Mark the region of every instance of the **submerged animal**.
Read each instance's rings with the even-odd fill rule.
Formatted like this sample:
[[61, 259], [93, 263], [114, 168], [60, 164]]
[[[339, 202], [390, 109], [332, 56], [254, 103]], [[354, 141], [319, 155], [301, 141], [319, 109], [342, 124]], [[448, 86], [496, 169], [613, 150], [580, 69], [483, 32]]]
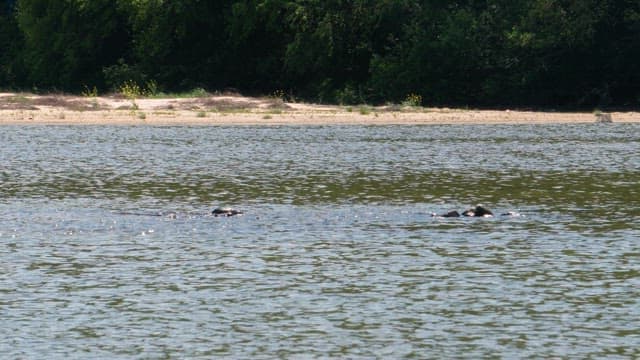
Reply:
[[486, 208], [481, 205], [477, 205], [475, 208], [466, 210], [461, 214], [457, 211], [453, 210], [441, 215], [433, 214], [431, 216], [438, 217], [458, 217], [462, 216], [471, 217], [493, 217], [493, 212]]
[[477, 205], [474, 209], [469, 209], [464, 212], [463, 211], [463, 216], [484, 217], [492, 217], [493, 213], [489, 210], [481, 205]]
[[242, 211], [226, 207], [222, 207], [224, 208], [215, 208], [212, 212], [212, 213], [215, 217], [222, 216], [226, 217], [238, 215], [242, 215], [243, 213]]
[[432, 216], [447, 217], [459, 217], [461, 216], [459, 212], [454, 210], [445, 214], [439, 215], [435, 214], [432, 214]]

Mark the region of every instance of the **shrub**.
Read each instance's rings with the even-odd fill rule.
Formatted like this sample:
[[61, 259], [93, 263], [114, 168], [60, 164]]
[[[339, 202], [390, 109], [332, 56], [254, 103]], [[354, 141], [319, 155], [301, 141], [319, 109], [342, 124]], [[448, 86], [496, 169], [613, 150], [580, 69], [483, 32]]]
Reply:
[[132, 80], [127, 80], [121, 85], [118, 90], [120, 94], [124, 96], [129, 99], [134, 99], [140, 97], [144, 95], [143, 89], [138, 85], [138, 83]]
[[371, 109], [367, 106], [361, 106], [359, 109], [359, 113], [362, 115], [369, 115], [371, 113]]
[[118, 91], [126, 82], [133, 82], [137, 84], [143, 84], [147, 82], [147, 76], [143, 73], [135, 66], [131, 66], [125, 63], [123, 59], [119, 59], [117, 64], [102, 68], [102, 70], [106, 84], [113, 90]]
[[351, 105], [360, 104], [364, 103], [364, 98], [359, 88], [350, 84], [348, 84], [341, 90], [336, 91], [335, 97], [339, 104], [344, 105]]
[[83, 88], [82, 95], [85, 97], [97, 97], [98, 95], [98, 91], [96, 86], [95, 86], [91, 89], [86, 85], [84, 85]]
[[418, 107], [422, 105], [422, 96], [418, 94], [414, 93], [409, 93], [411, 94], [408, 94], [404, 101], [402, 103], [403, 107], [404, 106]]

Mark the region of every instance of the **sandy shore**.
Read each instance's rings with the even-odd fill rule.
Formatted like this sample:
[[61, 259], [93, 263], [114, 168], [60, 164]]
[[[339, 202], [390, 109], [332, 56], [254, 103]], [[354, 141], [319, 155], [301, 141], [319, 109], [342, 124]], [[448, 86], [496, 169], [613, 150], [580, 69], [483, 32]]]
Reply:
[[[399, 124], [535, 124], [562, 123], [594, 123], [597, 117], [591, 112], [580, 113], [476, 110], [404, 107], [399, 105], [378, 107], [364, 106], [331, 106], [285, 102], [276, 98], [252, 98], [235, 95], [214, 95], [196, 98], [156, 98], [128, 99], [114, 96], [102, 97], [88, 97], [61, 95], [43, 95], [0, 93], [0, 125], [34, 125], [38, 124], [83, 125], [109, 124], [114, 125], [314, 125], [337, 124], [367, 124], [376, 125]], [[640, 123], [640, 112], [615, 112], [610, 114], [613, 122], [630, 123]]]

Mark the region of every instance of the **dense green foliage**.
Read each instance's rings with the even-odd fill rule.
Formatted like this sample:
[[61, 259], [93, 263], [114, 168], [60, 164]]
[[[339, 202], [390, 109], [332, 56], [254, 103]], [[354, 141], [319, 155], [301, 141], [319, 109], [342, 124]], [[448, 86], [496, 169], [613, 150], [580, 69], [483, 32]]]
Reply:
[[620, 106], [637, 107], [640, 103], [640, 2], [636, 0], [437, 0], [138, 0], [18, 0], [1, 2], [0, 11], [0, 87], [54, 89], [77, 92], [86, 86], [108, 91], [127, 81], [134, 81], [142, 85], [150, 82], [162, 90], [171, 91], [200, 87], [215, 91], [231, 87], [247, 93], [266, 94], [281, 91], [297, 98], [323, 102], [360, 103], [402, 102], [412, 93], [422, 98], [425, 105], [588, 107]]

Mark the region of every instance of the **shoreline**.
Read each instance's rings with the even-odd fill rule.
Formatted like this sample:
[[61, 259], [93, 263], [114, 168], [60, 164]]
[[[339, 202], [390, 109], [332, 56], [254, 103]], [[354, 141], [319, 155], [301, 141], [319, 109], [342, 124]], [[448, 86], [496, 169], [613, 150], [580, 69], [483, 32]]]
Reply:
[[[508, 110], [477, 110], [413, 107], [397, 105], [385, 106], [340, 106], [285, 102], [277, 98], [252, 98], [233, 94], [191, 98], [143, 98], [131, 99], [115, 96], [88, 97], [63, 95], [39, 95], [16, 93], [0, 93], [0, 125], [112, 125], [191, 126], [268, 125], [422, 125], [469, 124], [561, 124], [596, 123], [596, 115], [592, 112], [551, 112]], [[611, 112], [613, 123], [640, 123], [640, 112]]]

